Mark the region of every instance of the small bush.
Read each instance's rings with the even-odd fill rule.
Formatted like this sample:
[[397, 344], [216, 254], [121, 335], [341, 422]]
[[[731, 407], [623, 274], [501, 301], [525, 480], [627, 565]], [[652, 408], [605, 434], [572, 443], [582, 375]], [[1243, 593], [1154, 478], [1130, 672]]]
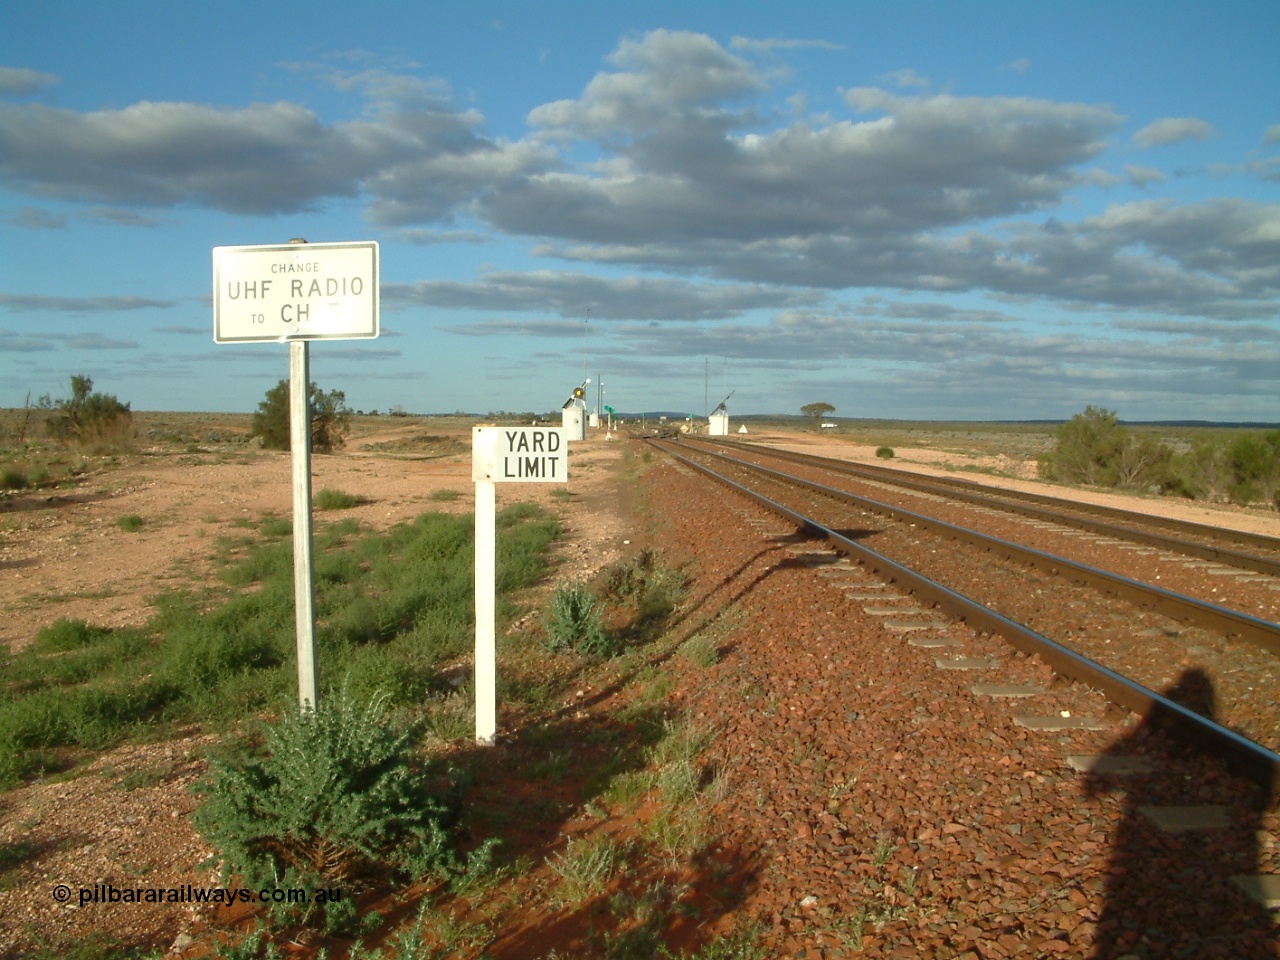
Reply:
[[117, 527], [123, 531], [128, 532], [139, 532], [142, 528], [144, 524], [143, 518], [135, 514], [129, 514], [117, 518], [116, 523]]
[[427, 500], [435, 502], [451, 502], [459, 499], [462, 495], [460, 491], [453, 489], [443, 488], [433, 491], [428, 495]]
[[26, 489], [30, 484], [27, 474], [21, 469], [14, 467], [5, 467], [0, 473], [0, 489], [7, 490], [19, 490]]
[[265, 514], [259, 519], [258, 530], [264, 537], [279, 538], [291, 536], [293, 531], [292, 519], [288, 517], [283, 517], [272, 514]]
[[[246, 886], [290, 886], [313, 890], [343, 887], [349, 897], [353, 881], [392, 874], [413, 881], [455, 866], [446, 829], [446, 806], [414, 759], [413, 730], [392, 730], [384, 721], [386, 699], [378, 697], [361, 707], [344, 692], [322, 700], [316, 712], [300, 712], [291, 704], [266, 732], [266, 758], [243, 761], [212, 760], [210, 776], [198, 789], [206, 798], [193, 816], [198, 830], [216, 849], [224, 879], [240, 876]], [[325, 904], [310, 904], [305, 911], [296, 905], [284, 908], [276, 920], [311, 923], [321, 917], [331, 923]]]
[[98, 627], [89, 624], [84, 620], [62, 618], [49, 626], [39, 629], [32, 645], [32, 651], [53, 653], [81, 649], [92, 645], [110, 636], [111, 632], [108, 628]]
[[891, 459], [895, 457], [895, 452], [893, 448], [886, 445], [878, 447], [875, 454], [878, 458], [885, 459]]
[[38, 404], [40, 408], [53, 411], [46, 416], [45, 426], [49, 435], [59, 440], [83, 442], [125, 440], [131, 431], [131, 412], [129, 404], [120, 402], [115, 396], [92, 392], [93, 380], [83, 375], [71, 377], [72, 398], [55, 402], [47, 395], [41, 398]]
[[552, 599], [550, 615], [547, 624], [547, 646], [554, 651], [570, 650], [586, 656], [608, 656], [614, 652], [605, 630], [602, 618], [603, 604], [598, 602], [591, 590], [581, 583], [559, 584]]
[[348, 509], [366, 502], [363, 498], [336, 489], [322, 489], [315, 496], [314, 502], [316, 509], [323, 511]]
[[[341, 391], [322, 392], [315, 383], [309, 383], [310, 432], [312, 448], [318, 452], [329, 452], [343, 445], [349, 425], [350, 411], [345, 402], [345, 393]], [[253, 416], [251, 434], [262, 439], [263, 447], [267, 449], [287, 450], [291, 449], [291, 430], [290, 381], [282, 380], [269, 390]]]
[[606, 836], [598, 839], [570, 839], [563, 853], [557, 854], [549, 861], [551, 868], [561, 879], [558, 894], [560, 901], [568, 905], [575, 905], [604, 892], [610, 882], [626, 862], [626, 851], [619, 841], [612, 837]]

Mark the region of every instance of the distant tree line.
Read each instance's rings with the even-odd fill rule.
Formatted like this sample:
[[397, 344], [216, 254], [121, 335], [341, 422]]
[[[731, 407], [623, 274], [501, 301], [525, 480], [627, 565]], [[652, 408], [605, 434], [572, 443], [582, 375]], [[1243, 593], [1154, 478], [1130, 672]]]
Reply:
[[1048, 479], [1093, 486], [1151, 491], [1190, 498], [1246, 504], [1264, 502], [1280, 510], [1280, 430], [1243, 432], [1232, 435], [1208, 435], [1194, 439], [1187, 449], [1176, 449], [1147, 433], [1135, 433], [1119, 423], [1116, 412], [1091, 405], [1058, 427], [1053, 450], [1041, 458], [1041, 475]]

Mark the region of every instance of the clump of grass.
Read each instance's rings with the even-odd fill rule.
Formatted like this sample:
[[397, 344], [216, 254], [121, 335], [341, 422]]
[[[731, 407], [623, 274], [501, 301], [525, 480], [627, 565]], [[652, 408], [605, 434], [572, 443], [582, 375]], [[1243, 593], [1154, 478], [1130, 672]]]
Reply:
[[885, 459], [891, 459], [895, 457], [895, 450], [891, 447], [886, 445], [878, 447], [875, 454], [878, 458]]
[[589, 588], [577, 581], [557, 585], [546, 626], [546, 645], [553, 651], [572, 651], [587, 656], [609, 656], [616, 651], [605, 630], [602, 616], [603, 606]]
[[462, 495], [460, 491], [448, 488], [442, 488], [431, 492], [427, 498], [431, 502], [451, 502], [459, 499]]
[[49, 625], [38, 630], [31, 647], [34, 651], [52, 653], [81, 649], [91, 646], [109, 636], [112, 632], [107, 628], [93, 626], [83, 620], [62, 618]]
[[0, 872], [7, 871], [19, 866], [33, 858], [36, 852], [36, 847], [32, 844], [20, 841], [18, 842], [0, 844]]
[[[253, 587], [217, 601], [201, 591], [177, 591], [157, 597], [155, 614], [144, 630], [114, 630], [66, 619], [42, 629], [25, 649], [8, 657], [0, 674], [0, 790], [61, 762], [52, 750], [68, 746], [99, 750], [139, 731], [162, 733], [170, 723], [228, 723], [270, 708], [294, 692], [296, 648], [291, 550], [289, 542], [251, 542], [247, 552], [224, 556], [223, 580], [234, 586]], [[389, 695], [392, 708], [415, 709], [430, 698], [439, 662], [466, 651], [473, 634], [473, 541], [471, 517], [430, 513], [383, 533], [349, 531], [340, 537], [318, 537], [316, 565], [317, 648], [323, 678], [346, 678], [352, 696], [366, 699], [379, 689]], [[560, 532], [560, 523], [529, 504], [517, 511], [503, 510], [498, 517], [498, 580], [504, 593], [529, 587], [544, 574], [548, 547]], [[453, 739], [464, 723], [462, 705], [440, 703], [431, 709], [436, 734]]]
[[273, 514], [265, 514], [258, 524], [258, 530], [264, 537], [279, 538], [290, 536], [293, 530], [291, 518], [285, 517], [280, 517]]
[[575, 905], [604, 892], [610, 882], [627, 860], [627, 850], [616, 838], [604, 836], [597, 838], [570, 839], [563, 853], [554, 855], [549, 862], [551, 869], [561, 878], [557, 893], [560, 900], [567, 905]]
[[326, 511], [348, 509], [368, 502], [366, 498], [335, 489], [327, 488], [317, 492], [314, 497], [314, 505], [317, 510]]
[[716, 642], [711, 638], [701, 634], [691, 638], [680, 645], [676, 652], [685, 660], [696, 667], [707, 668], [717, 663], [719, 659], [719, 652]]
[[0, 472], [0, 489], [7, 490], [24, 490], [30, 485], [30, 481], [25, 471], [15, 467], [5, 467]]
[[608, 601], [631, 613], [630, 623], [619, 631], [619, 644], [641, 644], [652, 640], [661, 635], [684, 594], [687, 579], [681, 571], [666, 566], [657, 552], [646, 550], [630, 561], [614, 565], [606, 571], [602, 593]]
[[136, 514], [127, 514], [119, 517], [116, 521], [117, 527], [123, 531], [128, 532], [138, 532], [143, 528], [144, 524], [143, 518]]

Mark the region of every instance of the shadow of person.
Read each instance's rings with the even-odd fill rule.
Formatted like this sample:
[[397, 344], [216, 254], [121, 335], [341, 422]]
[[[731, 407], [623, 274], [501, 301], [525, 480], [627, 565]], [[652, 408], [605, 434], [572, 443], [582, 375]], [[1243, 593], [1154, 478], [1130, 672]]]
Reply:
[[[1213, 759], [1180, 746], [1168, 735], [1159, 711], [1153, 711], [1141, 724], [1092, 763], [1083, 786], [1090, 797], [1123, 790], [1124, 816], [1114, 836], [1104, 894], [1105, 900], [1097, 922], [1092, 959], [1103, 960], [1142, 960], [1158, 958], [1245, 960], [1280, 957], [1275, 925], [1267, 908], [1247, 897], [1231, 877], [1258, 872], [1257, 832], [1266, 798], [1262, 789], [1229, 776]], [[1162, 695], [1211, 720], [1216, 716], [1213, 682], [1199, 669], [1188, 669]]]

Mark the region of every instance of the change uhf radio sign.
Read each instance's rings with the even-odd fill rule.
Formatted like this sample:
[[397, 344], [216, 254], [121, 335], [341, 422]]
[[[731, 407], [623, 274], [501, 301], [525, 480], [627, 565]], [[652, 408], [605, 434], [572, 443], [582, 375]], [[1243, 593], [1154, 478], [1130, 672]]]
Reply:
[[377, 338], [379, 331], [379, 253], [376, 241], [252, 246], [214, 247], [214, 341], [222, 343], [308, 339], [350, 339]]

